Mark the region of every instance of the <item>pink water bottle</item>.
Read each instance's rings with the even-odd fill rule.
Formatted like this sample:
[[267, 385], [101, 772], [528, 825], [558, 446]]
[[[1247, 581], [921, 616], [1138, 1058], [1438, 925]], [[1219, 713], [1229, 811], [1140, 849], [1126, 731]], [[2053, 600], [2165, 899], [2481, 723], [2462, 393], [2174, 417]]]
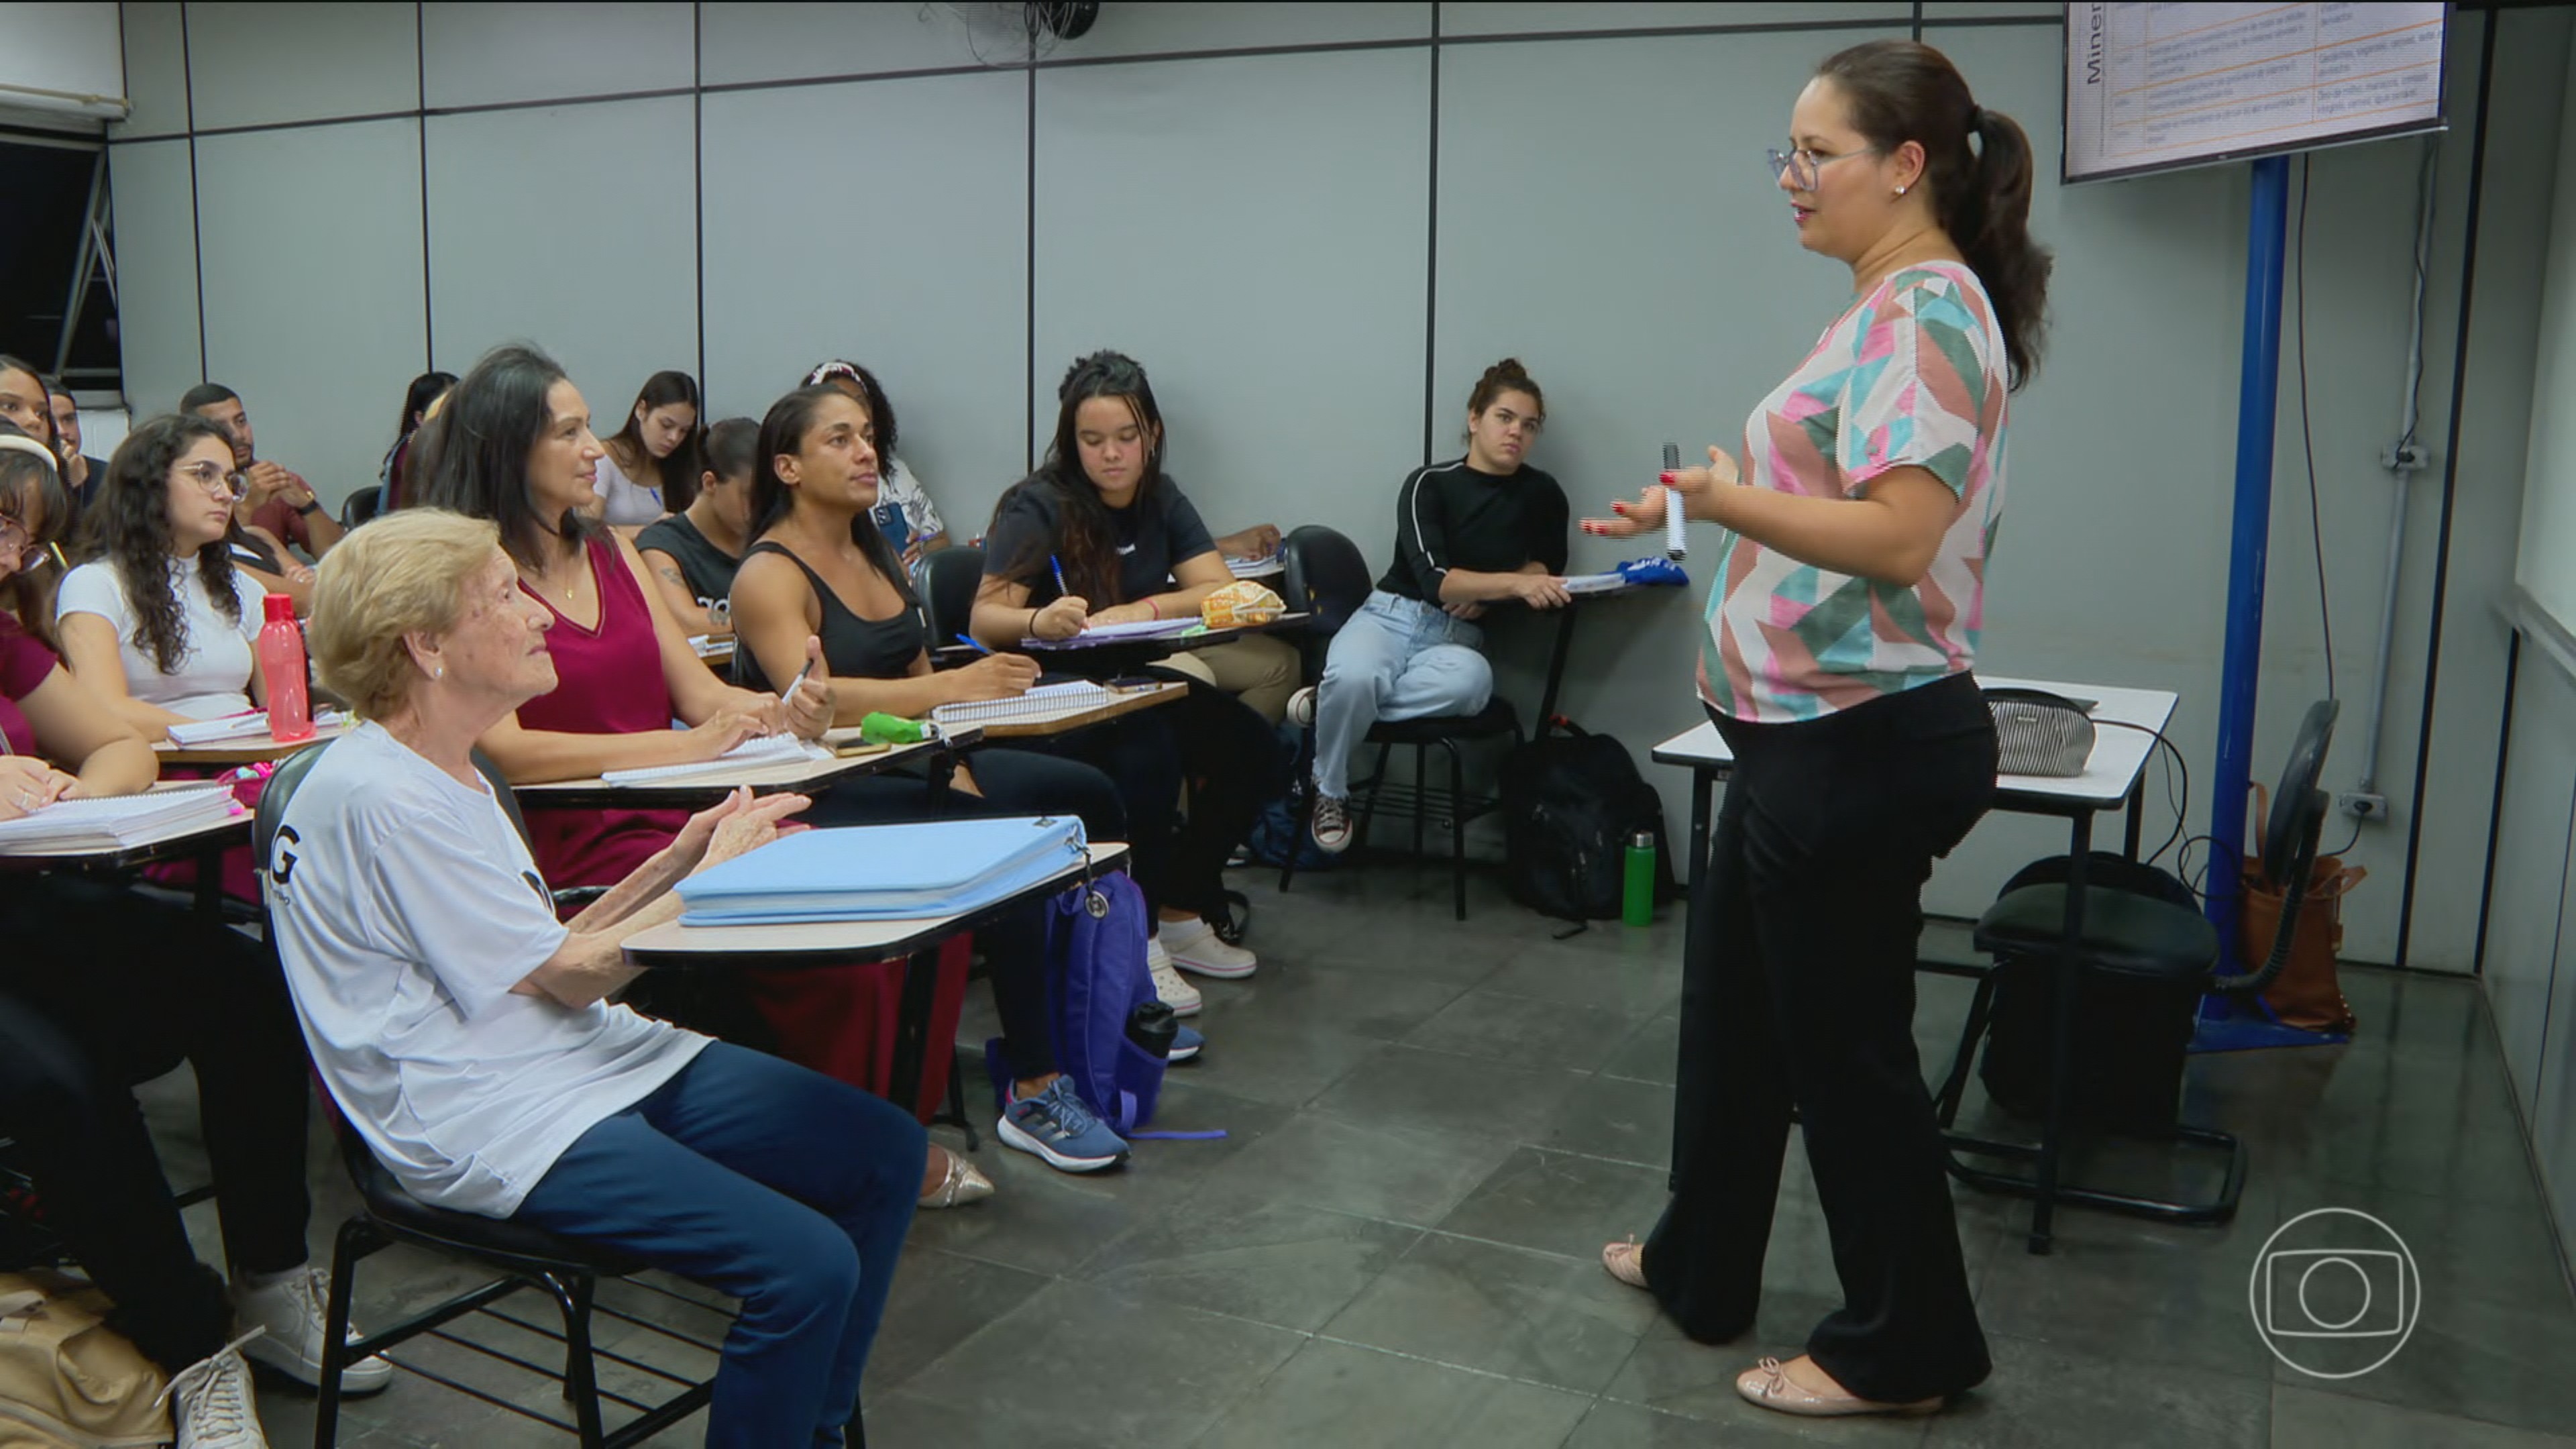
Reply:
[[294, 742], [310, 738], [314, 732], [309, 711], [306, 652], [301, 632], [294, 615], [292, 598], [282, 594], [269, 594], [263, 599], [265, 620], [255, 645], [266, 684], [270, 733], [278, 742]]

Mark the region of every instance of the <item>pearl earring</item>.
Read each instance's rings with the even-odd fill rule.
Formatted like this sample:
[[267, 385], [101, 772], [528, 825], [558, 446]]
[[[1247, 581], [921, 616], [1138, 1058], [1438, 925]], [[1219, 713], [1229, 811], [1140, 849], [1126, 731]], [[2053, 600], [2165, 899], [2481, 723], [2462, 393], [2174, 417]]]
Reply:
[[443, 676], [444, 672], [443, 665], [433, 666], [432, 677], [434, 681], [443, 680]]
[[1899, 196], [1906, 195], [1909, 186], [1901, 185], [1895, 188], [1895, 193]]

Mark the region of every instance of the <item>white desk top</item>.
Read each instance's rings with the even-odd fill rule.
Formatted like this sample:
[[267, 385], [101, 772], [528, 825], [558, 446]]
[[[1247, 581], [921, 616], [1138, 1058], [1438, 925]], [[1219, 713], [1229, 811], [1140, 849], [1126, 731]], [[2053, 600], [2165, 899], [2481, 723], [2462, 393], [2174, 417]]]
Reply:
[[723, 926], [684, 926], [673, 920], [628, 938], [624, 950], [640, 965], [682, 957], [834, 957], [852, 960], [880, 960], [907, 954], [956, 931], [962, 922], [987, 917], [1004, 906], [1056, 893], [1091, 874], [1102, 874], [1125, 865], [1130, 847], [1117, 841], [1090, 844], [1088, 866], [1072, 866], [1041, 883], [977, 911], [925, 918]]
[[[729, 770], [646, 784], [612, 785], [597, 777], [514, 787], [523, 807], [641, 808], [712, 804], [738, 787], [748, 786], [758, 793], [810, 790], [848, 775], [871, 773], [918, 760], [943, 748], [964, 748], [980, 741], [981, 732], [969, 726], [950, 730], [946, 741], [928, 740], [846, 757], [746, 765]], [[823, 743], [834, 748], [859, 744], [860, 730], [854, 725], [827, 731]]]
[[[175, 858], [248, 842], [253, 816], [249, 810], [239, 810], [229, 818], [162, 829], [119, 845], [79, 847], [0, 847], [0, 862], [23, 867], [71, 865], [131, 865]], [[223, 788], [196, 781], [162, 782], [152, 786], [153, 790]]]
[[265, 730], [252, 735], [192, 746], [166, 741], [155, 743], [153, 748], [163, 764], [198, 765], [233, 765], [280, 760], [306, 749], [328, 742], [347, 732], [348, 725], [318, 728], [312, 736], [292, 743], [280, 743]]
[[[2004, 797], [2042, 805], [2115, 808], [2126, 801], [2154, 746], [2152, 733], [2164, 731], [2179, 700], [2174, 692], [2073, 683], [1979, 676], [1983, 687], [2035, 689], [2097, 702], [2090, 714], [2098, 728], [2085, 773], [2068, 778], [2005, 774], [1998, 777], [1998, 788]], [[1704, 722], [1657, 745], [1650, 755], [1655, 762], [1700, 768], [1731, 766], [1733, 755], [1714, 725]]]

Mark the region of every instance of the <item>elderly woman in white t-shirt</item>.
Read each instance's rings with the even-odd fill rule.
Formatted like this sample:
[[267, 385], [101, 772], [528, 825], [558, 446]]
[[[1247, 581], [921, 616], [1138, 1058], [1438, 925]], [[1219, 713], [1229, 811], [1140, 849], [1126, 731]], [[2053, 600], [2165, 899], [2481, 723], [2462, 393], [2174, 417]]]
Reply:
[[55, 617], [64, 656], [75, 678], [148, 741], [166, 740], [170, 725], [248, 711], [266, 700], [253, 643], [262, 624], [263, 587], [235, 565], [226, 541], [239, 487], [229, 438], [217, 424], [191, 414], [174, 414], [146, 420], [118, 445], [82, 519], [82, 549], [91, 559], [70, 571], [58, 588]]
[[492, 524], [441, 510], [408, 508], [352, 533], [322, 561], [310, 645], [321, 676], [365, 721], [328, 746], [285, 810], [268, 872], [277, 943], [317, 1068], [336, 1101], [386, 1168], [421, 1200], [597, 1242], [742, 1300], [711, 1398], [707, 1444], [758, 1448], [840, 1442], [915, 1205], [927, 1142], [919, 1124], [881, 1099], [793, 1064], [651, 1020], [607, 999], [638, 974], [622, 956], [626, 938], [678, 915], [678, 880], [775, 837], [802, 797], [739, 795], [691, 818], [674, 839], [570, 923], [559, 923], [528, 849], [469, 756], [479, 735], [557, 683], [545, 636], [553, 615], [525, 592]]

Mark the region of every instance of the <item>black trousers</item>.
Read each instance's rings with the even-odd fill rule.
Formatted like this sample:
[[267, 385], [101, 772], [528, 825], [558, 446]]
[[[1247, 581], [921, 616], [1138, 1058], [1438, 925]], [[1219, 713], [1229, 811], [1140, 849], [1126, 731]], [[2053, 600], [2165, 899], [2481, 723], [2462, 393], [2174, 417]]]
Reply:
[[[932, 808], [926, 778], [892, 772], [847, 779], [814, 801], [801, 819], [824, 826], [882, 825], [930, 819], [1071, 814], [1082, 818], [1088, 839], [1123, 840], [1130, 830], [1125, 807], [1110, 779], [1099, 770], [1077, 762], [1023, 750], [990, 748], [970, 752], [963, 760], [980, 795], [951, 788], [945, 810]], [[1032, 904], [1008, 914], [978, 931], [1002, 1028], [1003, 1048], [1015, 1080], [1027, 1080], [1055, 1072], [1049, 1019], [1044, 905]]]
[[1845, 1303], [1814, 1329], [1807, 1352], [1846, 1389], [1869, 1400], [1907, 1401], [1964, 1391], [1991, 1370], [1964, 1269], [1935, 1119], [1912, 1036], [1921, 891], [1935, 857], [1948, 853], [1986, 811], [1994, 790], [1996, 739], [1977, 684], [1964, 674], [1808, 722], [1767, 726], [1717, 720], [1736, 757], [1686, 947], [1678, 1084], [1675, 1192], [1643, 1252], [1644, 1275], [1665, 1309], [1694, 1340], [1729, 1341], [1753, 1326], [1792, 1106], [1797, 1109]]
[[0, 878], [0, 935], [10, 942], [0, 973], [0, 1134], [14, 1139], [53, 1226], [77, 1261], [117, 1306], [115, 1324], [153, 1361], [173, 1373], [223, 1348], [232, 1315], [219, 1278], [196, 1259], [131, 1087], [189, 1060], [199, 1078], [201, 1119], [230, 1267], [237, 1273], [278, 1273], [306, 1262], [308, 1059], [280, 968], [268, 948], [202, 917], [90, 881], [59, 877]]
[[[1223, 909], [1225, 863], [1235, 848], [1246, 840], [1262, 808], [1286, 789], [1289, 766], [1273, 728], [1256, 712], [1220, 689], [1176, 672], [1148, 671], [1190, 686], [1185, 698], [1044, 742], [1050, 753], [1094, 765], [1114, 781], [1131, 822], [1134, 874], [1150, 912], [1169, 906], [1213, 918]], [[1186, 818], [1179, 807], [1184, 786], [1189, 794]]]

